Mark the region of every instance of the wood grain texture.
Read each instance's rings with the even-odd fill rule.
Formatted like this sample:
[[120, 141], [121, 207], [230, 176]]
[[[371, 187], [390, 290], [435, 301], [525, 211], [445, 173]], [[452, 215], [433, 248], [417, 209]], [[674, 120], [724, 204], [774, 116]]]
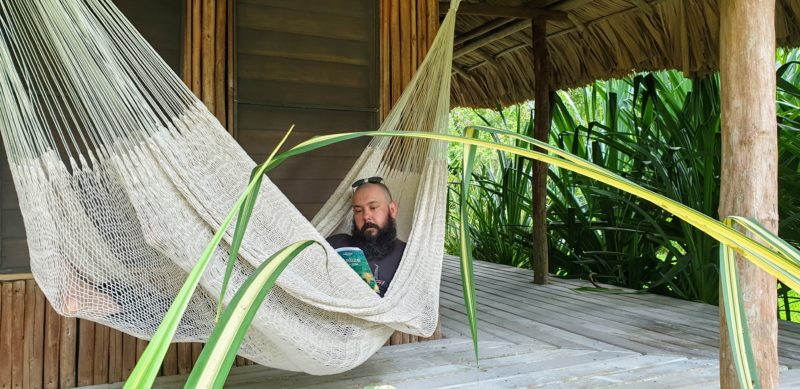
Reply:
[[124, 349], [123, 344], [123, 333], [114, 329], [109, 329], [109, 350], [108, 373], [108, 382], [118, 382], [123, 380], [123, 359], [124, 361], [123, 353]]
[[11, 348], [4, 352], [10, 352], [11, 364], [11, 387], [20, 388], [24, 386], [25, 352], [25, 312], [26, 308], [25, 303], [26, 280], [13, 281], [13, 292], [12, 309], [15, 313], [12, 320], [12, 337]]
[[93, 383], [96, 384], [109, 383], [110, 345], [110, 330], [106, 325], [96, 324], [95, 329], [94, 345], [93, 368]]
[[12, 384], [11, 379], [11, 356], [9, 352], [12, 346], [13, 332], [12, 326], [14, 313], [13, 308], [13, 282], [0, 283], [0, 350], [4, 350], [0, 354], [0, 388], [10, 388]]
[[[775, 98], [776, 78], [774, 61], [775, 51], [775, 0], [722, 0], [720, 4], [720, 87], [722, 144], [721, 189], [719, 211], [720, 217], [732, 215], [754, 218], [771, 231], [777, 233], [778, 224], [777, 143]], [[775, 279], [738, 255], [736, 261], [744, 311], [759, 377], [763, 388], [777, 388], [779, 384], [777, 340], [777, 305], [775, 301]], [[722, 387], [739, 386], [732, 359], [721, 300], [720, 308], [720, 375]]]
[[77, 385], [77, 363], [76, 359], [77, 347], [78, 325], [77, 319], [73, 318], [60, 317], [60, 326], [58, 356], [58, 364], [59, 387], [64, 388], [73, 387]]
[[59, 367], [60, 351], [61, 319], [49, 303], [45, 305], [45, 330], [43, 346], [44, 346], [43, 363], [43, 388], [55, 389], [59, 387]]
[[77, 386], [83, 386], [93, 385], [94, 381], [94, 363], [95, 341], [95, 323], [88, 320], [79, 320], [78, 329], [78, 350], [80, 350], [77, 359]]
[[[534, 138], [547, 143], [551, 125], [550, 83], [552, 68], [550, 62], [550, 56], [546, 41], [546, 20], [534, 20], [532, 24], [532, 37], [534, 53], [535, 92]], [[532, 238], [533, 246], [532, 260], [534, 268], [534, 283], [542, 285], [547, 282], [549, 271], [547, 231], [547, 164], [534, 160], [531, 182], [532, 186], [532, 204], [533, 234]], [[544, 150], [536, 148], [540, 151]]]

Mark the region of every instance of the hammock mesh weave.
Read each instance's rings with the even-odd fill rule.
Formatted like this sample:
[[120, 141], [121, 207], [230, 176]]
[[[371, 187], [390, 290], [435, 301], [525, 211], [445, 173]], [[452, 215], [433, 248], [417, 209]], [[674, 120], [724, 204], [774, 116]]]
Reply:
[[[0, 0], [0, 127], [24, 219], [34, 278], [57, 312], [98, 322], [147, 340], [153, 334], [192, 267], [244, 189], [255, 164], [198, 99], [184, 85], [109, 0]], [[436, 328], [446, 205], [446, 145], [438, 142], [375, 138], [313, 221], [309, 222], [267, 178], [264, 183], [225, 297], [230, 297], [257, 265], [278, 250], [298, 240], [313, 239], [324, 243], [306, 251], [289, 265], [259, 311], [239, 353], [263, 365], [315, 374], [332, 374], [356, 367], [380, 348], [395, 329], [426, 337]], [[400, 237], [409, 242], [404, 257], [385, 298], [380, 298], [325, 244], [324, 236], [351, 229], [350, 181], [373, 175], [385, 176], [403, 215], [397, 220]], [[454, 21], [458, 0], [454, 1], [426, 58], [380, 130], [447, 131]], [[232, 227], [217, 250], [178, 329], [175, 341], [205, 341], [210, 334], [228, 255]]]

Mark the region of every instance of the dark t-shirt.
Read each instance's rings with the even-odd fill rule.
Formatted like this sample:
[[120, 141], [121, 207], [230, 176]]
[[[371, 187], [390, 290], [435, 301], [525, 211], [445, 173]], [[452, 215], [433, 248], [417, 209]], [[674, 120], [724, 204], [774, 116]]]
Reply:
[[[379, 259], [367, 259], [373, 274], [374, 278], [380, 290], [380, 296], [383, 297], [387, 290], [392, 280], [401, 261], [406, 245], [406, 243], [396, 238], [393, 243], [393, 247], [390, 253], [386, 257]], [[348, 247], [359, 247], [353, 243], [352, 235], [344, 234], [338, 234], [326, 238], [333, 248]]]

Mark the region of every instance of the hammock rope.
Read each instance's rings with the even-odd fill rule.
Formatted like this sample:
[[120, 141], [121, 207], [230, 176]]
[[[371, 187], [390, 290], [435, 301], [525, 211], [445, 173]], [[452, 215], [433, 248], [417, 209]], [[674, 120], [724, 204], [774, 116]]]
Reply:
[[[24, 219], [34, 277], [57, 313], [88, 319], [145, 339], [152, 335], [194, 263], [246, 185], [255, 163], [137, 32], [110, 0], [0, 0], [0, 128]], [[383, 345], [395, 329], [428, 337], [436, 328], [446, 209], [446, 144], [439, 142], [374, 138], [313, 221], [307, 220], [266, 177], [225, 296], [230, 298], [256, 266], [279, 249], [304, 238], [321, 241], [332, 233], [349, 231], [352, 219], [349, 183], [360, 177], [383, 175], [399, 205], [398, 236], [408, 242], [404, 257], [385, 298], [380, 298], [325, 244], [300, 255], [287, 267], [258, 313], [241, 349], [241, 354], [263, 365], [315, 374], [332, 374], [357, 367]], [[380, 129], [447, 132], [454, 23], [459, 0], [453, 0], [429, 52]], [[232, 231], [232, 226], [205, 273], [176, 334], [176, 341], [205, 341], [213, 328], [216, 299], [220, 295]]]

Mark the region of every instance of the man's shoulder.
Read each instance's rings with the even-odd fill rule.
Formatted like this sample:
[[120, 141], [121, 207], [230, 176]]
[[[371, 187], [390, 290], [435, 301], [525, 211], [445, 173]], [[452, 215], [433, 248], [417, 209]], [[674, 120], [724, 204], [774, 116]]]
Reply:
[[346, 247], [347, 246], [352, 246], [352, 235], [341, 233], [343, 234], [336, 234], [331, 236], [326, 239], [330, 245], [334, 248]]

